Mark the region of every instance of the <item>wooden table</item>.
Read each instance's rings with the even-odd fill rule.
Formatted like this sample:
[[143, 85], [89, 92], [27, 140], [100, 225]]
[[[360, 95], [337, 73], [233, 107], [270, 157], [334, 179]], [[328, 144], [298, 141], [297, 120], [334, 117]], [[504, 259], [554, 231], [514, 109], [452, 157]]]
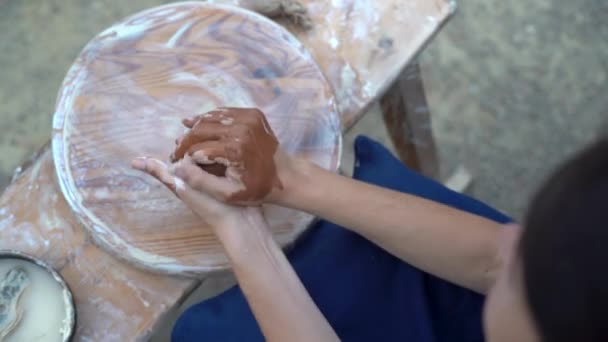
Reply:
[[[454, 10], [454, 5], [443, 0], [395, 0], [391, 1], [355, 0], [311, 1], [302, 1], [307, 6], [314, 25], [313, 30], [305, 32], [288, 23], [284, 23], [305, 45], [314, 56], [334, 89], [342, 114], [344, 130], [352, 126], [375, 100], [381, 101], [390, 133], [402, 158], [411, 165], [430, 174], [436, 172], [426, 104], [417, 66], [405, 67], [439, 29]], [[146, 340], [166, 314], [184, 300], [198, 284], [199, 280], [158, 275], [134, 268], [110, 256], [93, 244], [90, 238], [77, 223], [56, 182], [51, 150], [47, 144], [29, 164], [22, 168], [22, 173], [6, 190], [0, 198], [0, 247], [19, 250], [41, 258], [61, 273], [74, 293], [77, 308], [78, 322], [75, 340], [90, 341], [119, 341]], [[221, 1], [235, 4], [239, 1]]]

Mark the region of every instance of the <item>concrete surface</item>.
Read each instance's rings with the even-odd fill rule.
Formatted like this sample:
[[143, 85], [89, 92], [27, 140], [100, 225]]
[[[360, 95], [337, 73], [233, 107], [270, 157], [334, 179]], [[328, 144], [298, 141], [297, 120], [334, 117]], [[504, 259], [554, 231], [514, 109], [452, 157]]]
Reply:
[[437, 138], [444, 170], [450, 170], [461, 160], [475, 173], [474, 195], [518, 218], [522, 216], [530, 195], [556, 164], [599, 134], [607, 132], [608, 115], [608, 3], [604, 0], [578, 0], [498, 1], [464, 0], [459, 2], [460, 9], [454, 19], [422, 55], [422, 59], [431, 109], [434, 115], [434, 131]]
[[[608, 105], [608, 3], [604, 0], [539, 0], [532, 2], [523, 0], [503, 1], [463, 0], [454, 19], [420, 56], [433, 118], [433, 125], [444, 175], [461, 163], [473, 172], [475, 179], [471, 194], [517, 218], [522, 218], [529, 197], [556, 164], [599, 134], [607, 131]], [[13, 169], [48, 140], [56, 93], [66, 71], [84, 44], [97, 33], [115, 21], [139, 10], [170, 1], [148, 0], [127, 1], [111, 0], [56, 0], [34, 1], [0, 0], [0, 190], [8, 183]], [[345, 168], [352, 160], [352, 141], [355, 134], [367, 134], [388, 143], [384, 127], [377, 109], [372, 111], [345, 138]], [[188, 303], [207, 296], [231, 281], [223, 279], [201, 290]], [[166, 341], [171, 324], [169, 320], [155, 341]]]

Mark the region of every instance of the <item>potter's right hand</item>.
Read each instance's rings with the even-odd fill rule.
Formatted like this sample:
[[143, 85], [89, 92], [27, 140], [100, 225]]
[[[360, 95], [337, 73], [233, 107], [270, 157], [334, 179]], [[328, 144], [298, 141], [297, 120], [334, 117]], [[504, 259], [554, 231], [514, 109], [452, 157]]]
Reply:
[[[176, 148], [172, 156], [172, 161], [177, 161], [189, 155], [197, 164], [181, 163], [176, 165], [175, 174], [182, 179], [192, 188], [211, 195], [215, 198], [227, 203], [245, 205], [255, 205], [264, 202], [270, 202], [281, 196], [290, 181], [295, 162], [280, 149], [279, 144], [266, 118], [260, 110], [251, 108], [221, 108], [183, 121], [184, 125], [191, 130], [178, 140]], [[217, 166], [213, 172], [208, 166], [217, 164], [225, 166], [224, 174], [217, 174]]]

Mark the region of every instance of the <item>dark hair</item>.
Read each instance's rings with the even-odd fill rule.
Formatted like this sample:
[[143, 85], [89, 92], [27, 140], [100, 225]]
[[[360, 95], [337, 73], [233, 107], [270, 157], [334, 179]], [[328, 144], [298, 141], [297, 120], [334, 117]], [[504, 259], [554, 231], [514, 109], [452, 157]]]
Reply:
[[596, 341], [608, 341], [608, 139], [603, 139], [580, 153], [562, 166], [557, 171], [543, 186], [533, 200], [527, 214], [519, 246], [519, 250], [523, 271], [525, 293], [537, 328], [543, 341], [559, 342]]

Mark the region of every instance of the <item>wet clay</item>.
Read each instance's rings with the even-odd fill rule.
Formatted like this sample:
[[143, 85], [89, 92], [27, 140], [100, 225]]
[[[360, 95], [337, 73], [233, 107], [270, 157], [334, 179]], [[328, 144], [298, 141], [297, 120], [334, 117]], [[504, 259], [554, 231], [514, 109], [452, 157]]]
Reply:
[[225, 165], [218, 163], [206, 164], [202, 164], [198, 163], [199, 167], [204, 171], [218, 177], [225, 177], [227, 168]]
[[228, 176], [238, 181], [244, 186], [244, 190], [235, 193], [228, 197], [227, 201], [231, 203], [259, 201], [264, 198], [275, 188], [282, 188], [275, 165], [274, 158], [278, 145], [277, 139], [264, 115], [259, 109], [251, 108], [220, 108], [215, 110], [184, 121], [184, 125], [191, 130], [178, 140], [176, 148], [171, 157], [172, 162], [176, 162], [183, 158], [186, 154], [191, 156], [205, 171], [218, 176]]

